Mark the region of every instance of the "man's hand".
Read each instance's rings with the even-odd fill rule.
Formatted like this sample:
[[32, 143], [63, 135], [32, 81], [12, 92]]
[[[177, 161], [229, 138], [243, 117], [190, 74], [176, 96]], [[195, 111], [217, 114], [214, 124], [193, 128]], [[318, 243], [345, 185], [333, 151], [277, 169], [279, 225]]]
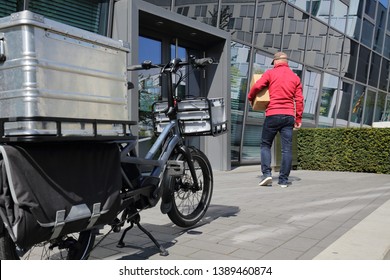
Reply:
[[302, 125], [302, 123], [299, 123], [295, 122], [294, 127], [294, 128], [299, 129]]

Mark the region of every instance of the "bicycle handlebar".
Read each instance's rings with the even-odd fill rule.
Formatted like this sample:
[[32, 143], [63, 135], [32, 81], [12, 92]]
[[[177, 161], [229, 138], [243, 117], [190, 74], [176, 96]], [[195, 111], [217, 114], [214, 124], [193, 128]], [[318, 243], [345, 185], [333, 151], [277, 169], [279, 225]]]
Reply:
[[204, 67], [204, 66], [212, 64], [214, 61], [214, 59], [210, 57], [205, 57], [207, 58], [195, 59], [194, 60], [193, 64], [195, 64], [195, 67]]
[[173, 59], [172, 61], [167, 64], [154, 64], [149, 60], [145, 60], [142, 64], [138, 65], [134, 65], [127, 67], [128, 72], [129, 71], [144, 70], [148, 70], [152, 68], [179, 68], [186, 65], [191, 65], [196, 68], [202, 68], [213, 63], [214, 63], [214, 59], [210, 57], [203, 58], [199, 59], [195, 59], [194, 57], [191, 57], [190, 61], [181, 61], [181, 59], [177, 58]]

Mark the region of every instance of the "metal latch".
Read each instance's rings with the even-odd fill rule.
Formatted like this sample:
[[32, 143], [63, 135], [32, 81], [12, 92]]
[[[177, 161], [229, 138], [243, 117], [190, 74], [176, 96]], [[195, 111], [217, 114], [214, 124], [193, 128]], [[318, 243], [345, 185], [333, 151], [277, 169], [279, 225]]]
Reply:
[[0, 33], [0, 62], [4, 62], [6, 60], [5, 49], [4, 33]]
[[184, 161], [174, 160], [169, 160], [168, 159], [167, 164], [168, 175], [173, 176], [178, 176], [183, 175], [185, 170], [184, 165]]

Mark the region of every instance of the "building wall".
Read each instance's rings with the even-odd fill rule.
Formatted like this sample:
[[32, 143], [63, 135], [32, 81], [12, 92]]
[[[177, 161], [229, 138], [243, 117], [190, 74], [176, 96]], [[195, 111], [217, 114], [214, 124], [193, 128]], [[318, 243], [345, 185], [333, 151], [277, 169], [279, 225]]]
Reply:
[[[229, 117], [231, 126], [228, 156], [232, 163], [260, 163], [260, 140], [264, 113], [252, 111], [246, 99], [250, 78], [253, 73], [261, 73], [272, 67], [270, 63], [275, 52], [282, 50], [290, 56], [290, 66], [302, 80], [305, 102], [303, 127], [370, 127], [374, 122], [390, 120], [390, 96], [389, 91], [390, 61], [390, 13], [388, 0], [274, 0], [146, 0], [141, 2], [157, 6], [177, 14], [181, 22], [186, 22], [185, 17], [219, 28], [231, 34], [230, 56], [230, 75], [227, 80], [219, 79], [226, 85], [230, 100]], [[103, 35], [119, 37], [123, 34], [111, 34], [111, 24], [124, 24], [112, 17], [114, 4], [125, 0], [108, 0], [104, 1], [76, 0], [52, 3], [45, 0], [10, 0], [0, 2], [0, 17], [26, 8], [50, 18], [59, 20]], [[132, 43], [136, 44], [137, 32], [125, 29], [136, 21], [136, 14], [127, 17], [126, 27], [121, 30], [130, 34]], [[130, 101], [130, 107], [137, 108], [137, 103]], [[125, 10], [117, 11], [118, 14], [127, 14]], [[203, 145], [208, 146], [208, 140]], [[187, 22], [190, 26], [192, 21]]]
[[388, 0], [362, 0], [358, 1], [340, 0], [286, 0], [282, 1], [262, 0], [174, 0], [165, 2], [165, 8], [183, 15], [231, 32], [231, 157], [233, 163], [260, 162], [260, 139], [264, 114], [252, 111], [246, 99], [250, 78], [253, 73], [261, 73], [272, 67], [270, 63], [274, 53], [282, 50], [290, 56], [290, 66], [301, 79], [303, 85], [305, 104], [303, 127], [371, 127], [373, 122], [390, 121], [390, 101], [389, 86], [390, 64], [390, 13]]

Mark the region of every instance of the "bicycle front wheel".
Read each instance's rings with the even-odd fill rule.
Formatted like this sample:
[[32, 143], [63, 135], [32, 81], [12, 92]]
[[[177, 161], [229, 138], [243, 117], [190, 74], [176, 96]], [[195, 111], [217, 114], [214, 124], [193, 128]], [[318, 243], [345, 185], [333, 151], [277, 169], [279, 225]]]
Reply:
[[0, 259], [5, 260], [17, 260], [21, 259], [26, 260], [83, 260], [88, 259], [90, 251], [91, 251], [94, 244], [96, 234], [91, 230], [66, 235], [56, 239], [39, 243], [34, 245], [26, 252], [21, 256], [17, 253], [15, 244], [10, 237], [7, 231], [5, 228], [0, 236]]
[[211, 200], [213, 189], [213, 176], [211, 166], [209, 161], [204, 153], [197, 149], [191, 147], [191, 153], [198, 182], [198, 187], [194, 187], [194, 182], [189, 169], [188, 164], [183, 155], [179, 154], [176, 156], [176, 160], [184, 161], [184, 174], [180, 176], [169, 176], [168, 181], [170, 185], [170, 189], [173, 190], [171, 197], [172, 206], [167, 214], [173, 223], [181, 227], [191, 227], [198, 223], [204, 216], [209, 206]]

